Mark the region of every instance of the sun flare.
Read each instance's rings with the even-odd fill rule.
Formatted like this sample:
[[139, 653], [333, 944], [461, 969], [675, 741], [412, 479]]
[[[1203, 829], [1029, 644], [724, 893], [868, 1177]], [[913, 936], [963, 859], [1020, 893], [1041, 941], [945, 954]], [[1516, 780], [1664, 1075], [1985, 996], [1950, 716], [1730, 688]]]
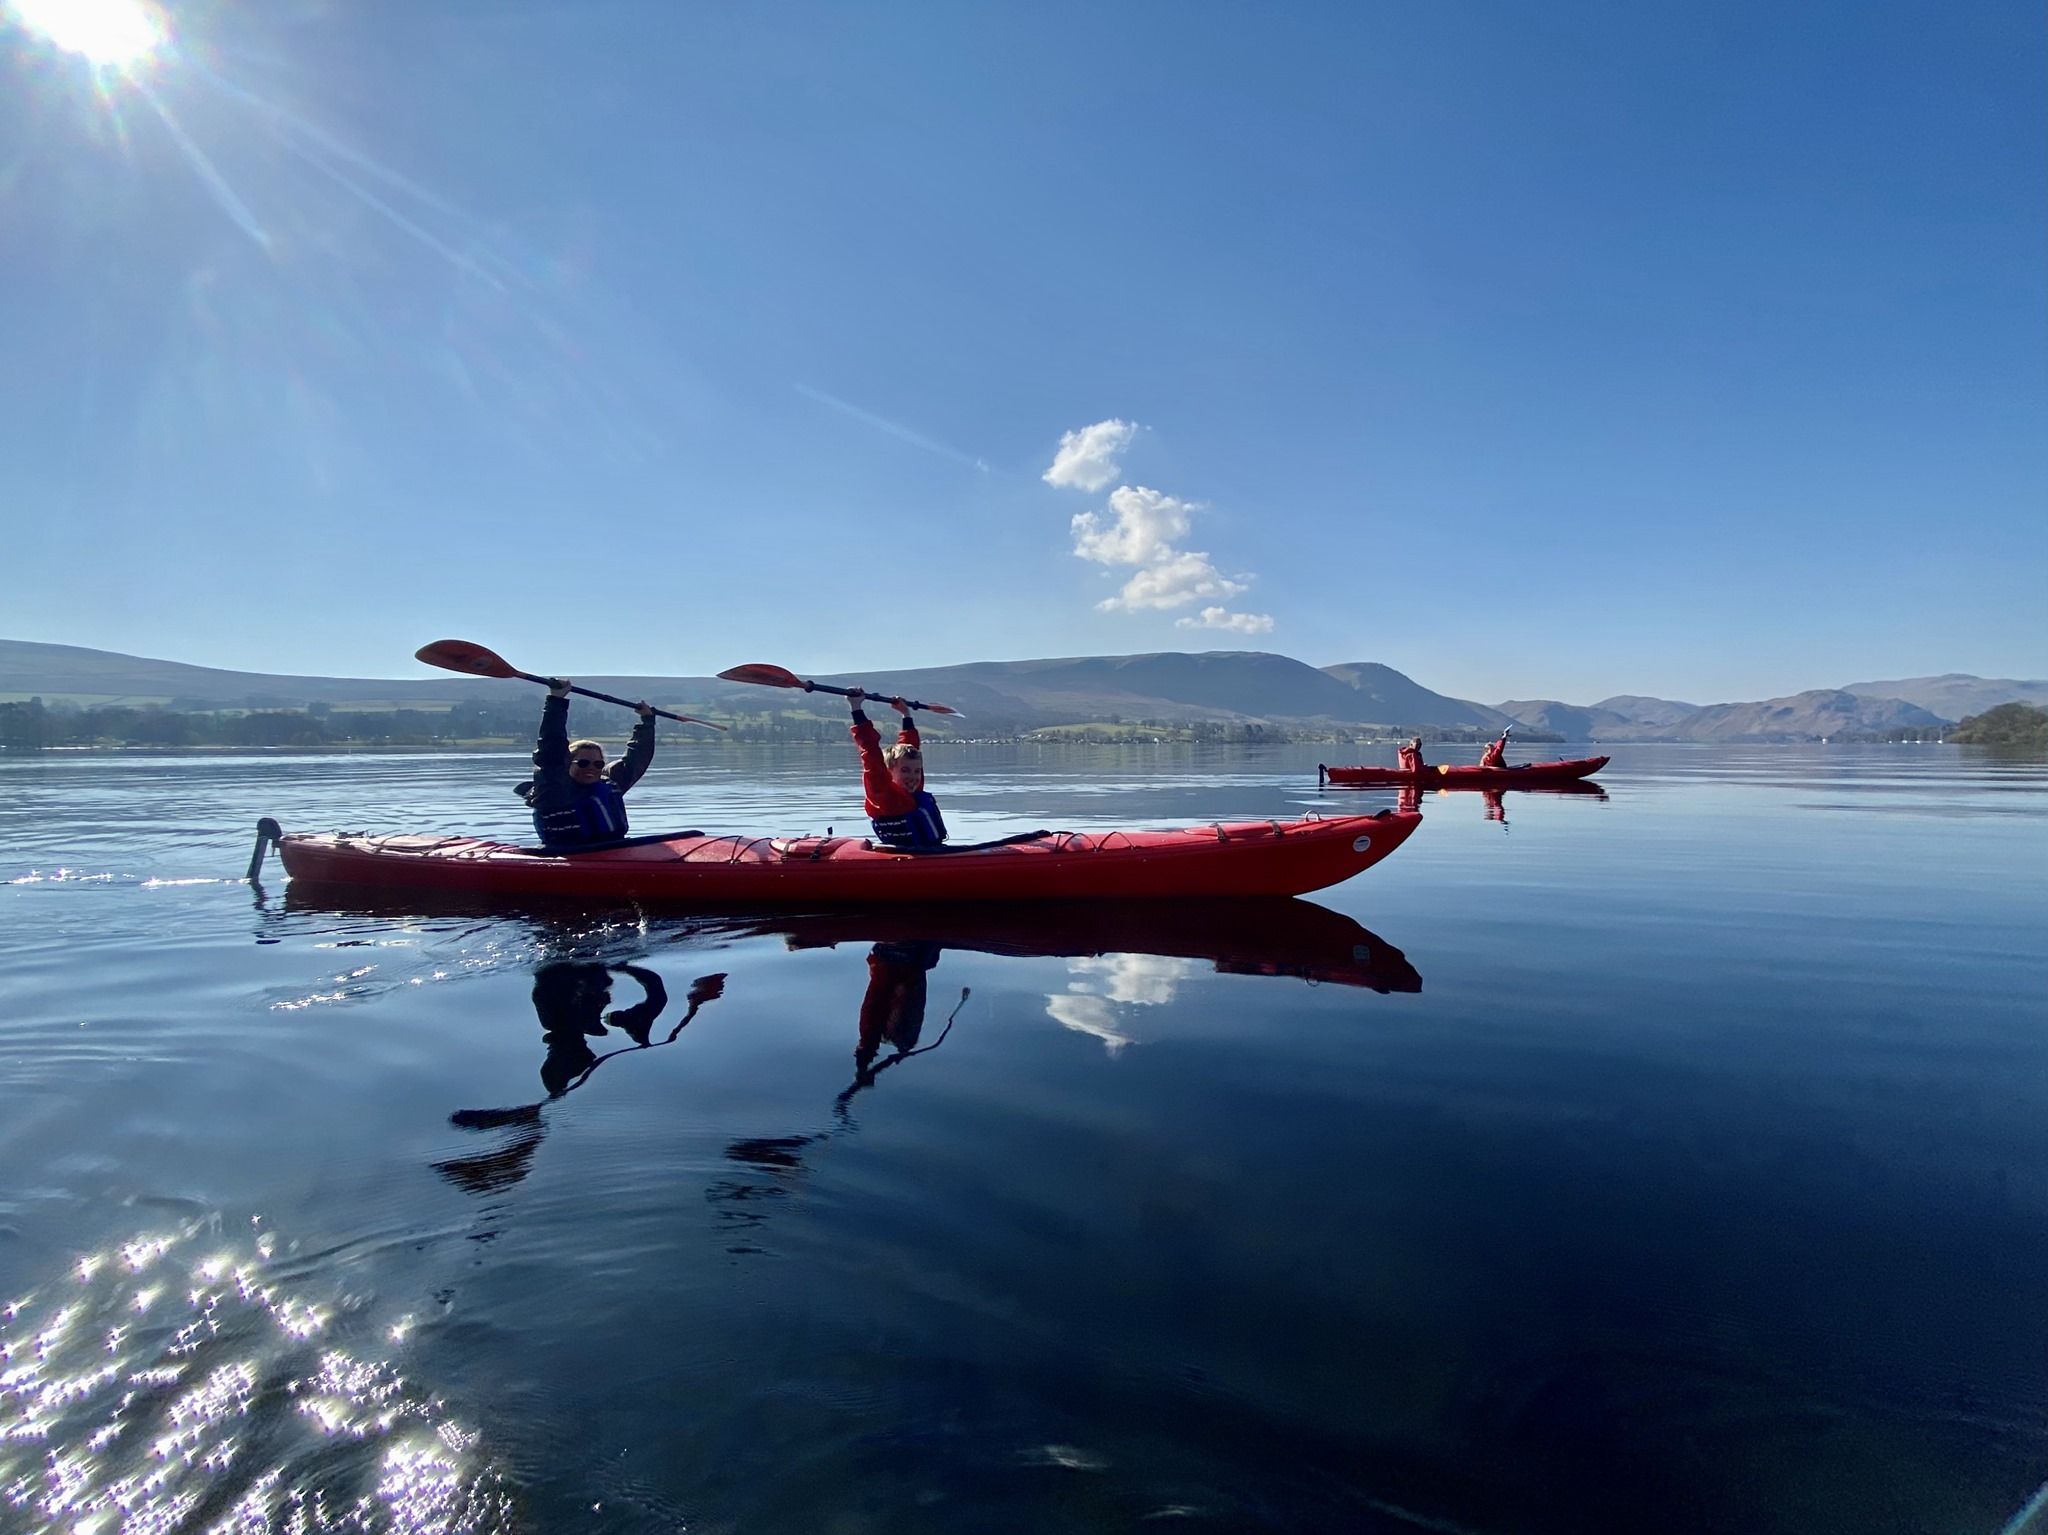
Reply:
[[7, 0], [5, 9], [25, 28], [63, 50], [77, 54], [99, 69], [130, 70], [147, 62], [166, 40], [167, 30], [162, 12], [147, 0]]

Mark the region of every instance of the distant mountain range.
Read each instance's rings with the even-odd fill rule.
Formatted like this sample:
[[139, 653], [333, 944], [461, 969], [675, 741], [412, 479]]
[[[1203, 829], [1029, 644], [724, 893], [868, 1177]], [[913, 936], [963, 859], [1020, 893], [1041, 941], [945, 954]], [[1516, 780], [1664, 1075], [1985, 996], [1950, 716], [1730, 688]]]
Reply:
[[[1499, 709], [1534, 728], [1560, 733], [1570, 740], [1641, 741], [1804, 740], [1937, 727], [1955, 720], [1898, 697], [1884, 697], [1846, 690], [1820, 689], [1762, 701], [1701, 706], [1664, 699], [1622, 696], [1581, 708], [1551, 700], [1510, 700]], [[1985, 691], [2038, 686], [1971, 678]]]
[[[980, 728], [1028, 728], [1049, 724], [1110, 721], [1262, 722], [1283, 727], [1442, 727], [1493, 731], [1509, 723], [1575, 740], [1795, 740], [1935, 727], [2008, 701], [2048, 704], [2048, 682], [1981, 678], [1959, 674], [1820, 689], [1765, 701], [1706, 705], [1624, 694], [1581, 706], [1554, 700], [1511, 700], [1492, 706], [1438, 694], [1379, 662], [1349, 662], [1320, 668], [1265, 652], [1170, 653], [989, 662], [864, 675], [867, 683], [953, 703]], [[194, 709], [330, 706], [433, 708], [505, 697], [504, 684], [441, 673], [404, 680], [294, 676], [209, 668], [69, 646], [0, 639], [0, 701], [40, 696], [51, 702], [151, 704]], [[613, 676], [578, 678], [587, 686], [702, 713], [728, 709], [756, 713], [778, 695], [705, 677]], [[846, 683], [856, 679], [823, 675], [817, 680]]]
[[2003, 703], [2018, 702], [2048, 708], [2048, 681], [2020, 681], [2009, 679], [1987, 679], [1965, 674], [1952, 673], [1930, 677], [1848, 684], [1842, 691], [1866, 697], [1899, 699], [1921, 707], [1945, 719], [1958, 720], [1982, 713]]

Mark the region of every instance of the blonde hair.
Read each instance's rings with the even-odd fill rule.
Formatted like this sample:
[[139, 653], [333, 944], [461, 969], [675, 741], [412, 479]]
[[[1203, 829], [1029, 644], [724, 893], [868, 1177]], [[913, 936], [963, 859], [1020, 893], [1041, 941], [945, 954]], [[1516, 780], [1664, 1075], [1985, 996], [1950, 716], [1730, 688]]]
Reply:
[[586, 748], [594, 749], [603, 754], [605, 750], [600, 742], [588, 739], [578, 739], [570, 742], [567, 748], [568, 754], [572, 757], [578, 752]]
[[883, 756], [886, 763], [893, 765], [899, 761], [908, 759], [921, 761], [921, 752], [918, 747], [902, 743], [891, 745], [884, 749]]

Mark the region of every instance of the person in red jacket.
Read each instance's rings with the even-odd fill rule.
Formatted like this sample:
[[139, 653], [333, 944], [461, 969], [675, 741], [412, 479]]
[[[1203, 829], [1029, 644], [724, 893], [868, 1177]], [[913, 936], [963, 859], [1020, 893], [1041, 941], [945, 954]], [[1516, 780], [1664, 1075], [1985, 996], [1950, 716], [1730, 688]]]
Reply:
[[1397, 749], [1397, 764], [1401, 771], [1420, 775], [1427, 768], [1422, 757], [1420, 736], [1415, 736]]
[[851, 733], [860, 756], [865, 807], [873, 826], [876, 839], [890, 847], [916, 851], [934, 851], [944, 844], [948, 833], [934, 798], [925, 791], [921, 741], [907, 705], [900, 699], [888, 700], [902, 718], [897, 742], [885, 751], [880, 744], [878, 731], [862, 710], [865, 694], [856, 688], [848, 693], [852, 716]]
[[1499, 737], [1488, 746], [1483, 754], [1479, 764], [1483, 768], [1505, 768], [1507, 764], [1505, 754], [1512, 726], [1503, 729]]

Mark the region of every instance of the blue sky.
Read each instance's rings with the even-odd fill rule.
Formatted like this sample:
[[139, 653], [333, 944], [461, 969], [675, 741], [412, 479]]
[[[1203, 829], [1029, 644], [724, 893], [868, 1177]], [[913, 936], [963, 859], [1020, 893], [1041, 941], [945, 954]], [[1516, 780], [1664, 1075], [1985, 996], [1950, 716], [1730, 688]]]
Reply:
[[420, 642], [471, 637], [535, 671], [700, 673], [755, 659], [816, 671], [1084, 653], [1263, 647], [1321, 664], [1378, 659], [1441, 691], [1482, 699], [1650, 693], [1708, 702], [1931, 671], [2048, 674], [2048, 166], [2042, 17], [2037, 4], [1186, 4], [846, 5], [504, 0], [170, 5], [171, 43], [131, 74], [95, 70], [23, 24], [23, 0], [0, 0], [1, 635], [280, 671], [412, 676]]

